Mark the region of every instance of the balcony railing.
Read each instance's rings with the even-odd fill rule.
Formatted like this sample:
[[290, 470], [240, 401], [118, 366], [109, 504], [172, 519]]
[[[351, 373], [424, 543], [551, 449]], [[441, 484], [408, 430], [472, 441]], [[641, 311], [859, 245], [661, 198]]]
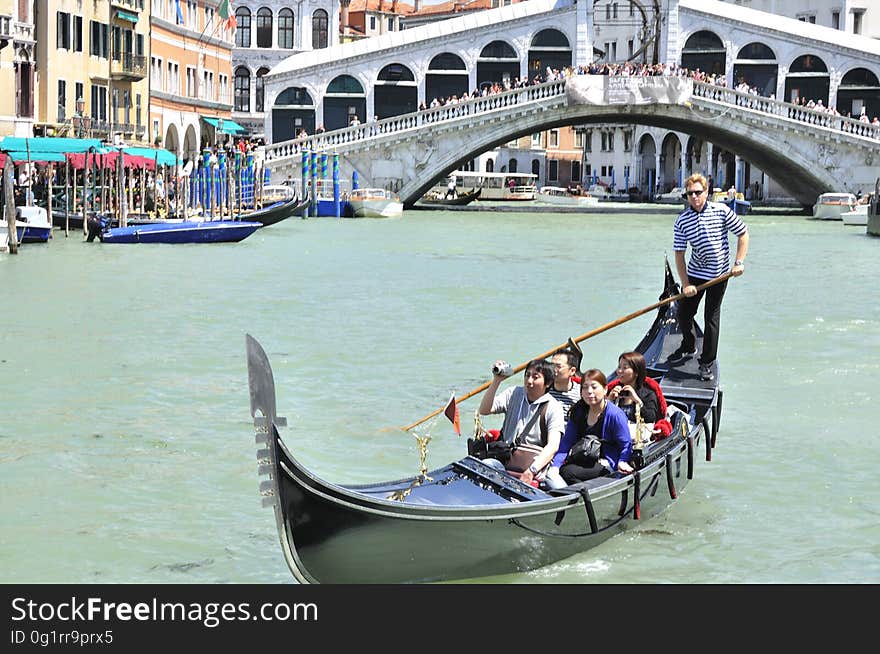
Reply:
[[15, 40], [26, 41], [34, 41], [34, 24], [15, 21], [13, 23], [13, 32]]
[[126, 78], [136, 80], [142, 80], [147, 74], [146, 55], [136, 55], [129, 53], [122, 53], [118, 58], [111, 59], [111, 75], [117, 78]]

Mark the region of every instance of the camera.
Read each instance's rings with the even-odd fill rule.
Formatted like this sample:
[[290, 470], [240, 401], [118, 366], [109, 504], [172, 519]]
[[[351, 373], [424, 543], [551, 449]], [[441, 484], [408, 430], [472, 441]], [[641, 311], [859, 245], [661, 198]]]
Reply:
[[493, 374], [498, 375], [504, 377], [509, 377], [512, 373], [512, 368], [510, 364], [504, 361], [501, 361], [493, 365], [491, 370]]

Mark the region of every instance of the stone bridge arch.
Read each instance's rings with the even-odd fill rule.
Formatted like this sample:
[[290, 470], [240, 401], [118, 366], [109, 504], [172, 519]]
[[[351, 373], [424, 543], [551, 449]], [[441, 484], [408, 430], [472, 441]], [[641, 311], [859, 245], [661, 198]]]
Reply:
[[[430, 135], [416, 131], [372, 146], [362, 151], [344, 155], [347, 165], [358, 170], [362, 178], [373, 180], [374, 184], [395, 189], [406, 205], [411, 206], [449, 171], [465, 164], [480, 154], [514, 139], [537, 132], [568, 125], [639, 124], [687, 134], [725, 150], [737, 153], [762, 170], [771, 171], [788, 192], [805, 206], [813, 204], [818, 190], [829, 186], [827, 168], [846, 167], [834, 145], [819, 148], [818, 163], [815, 149], [801, 143], [795, 134], [784, 137], [785, 147], [779, 146], [778, 134], [755, 129], [745, 129], [742, 121], [724, 115], [706, 116], [694, 108], [681, 105], [628, 105], [624, 106], [565, 105], [517, 116], [516, 120], [494, 121], [485, 125], [474, 125], [463, 131], [457, 121], [437, 125]], [[388, 176], [389, 169], [398, 172], [399, 176]], [[707, 172], [704, 165], [698, 171]]]

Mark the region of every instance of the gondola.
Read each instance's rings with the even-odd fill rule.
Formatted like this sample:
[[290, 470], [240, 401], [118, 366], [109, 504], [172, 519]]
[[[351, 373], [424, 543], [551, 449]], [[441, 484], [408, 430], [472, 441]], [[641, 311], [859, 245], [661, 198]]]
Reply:
[[[659, 381], [668, 403], [676, 408], [671, 415], [673, 433], [636, 451], [637, 470], [632, 475], [604, 477], [552, 491], [533, 488], [469, 455], [422, 475], [360, 486], [326, 482], [302, 466], [293, 456], [293, 439], [283, 442], [278, 431], [287, 421], [277, 415], [273, 375], [265, 351], [251, 335], [246, 336], [251, 410], [255, 425], [259, 474], [269, 476], [259, 484], [264, 506], [273, 506], [282, 553], [295, 578], [304, 583], [423, 583], [482, 577], [532, 570], [580, 553], [621, 532], [627, 524], [647, 520], [675, 501], [695, 472], [699, 445], [710, 461], [720, 420], [722, 396], [715, 367], [715, 381], [701, 381], [695, 359], [673, 365], [666, 360], [681, 342], [677, 313], [679, 295], [667, 261], [665, 286], [655, 319], [636, 349], [644, 354], [652, 377]], [[697, 346], [701, 348], [702, 334], [698, 328]]]
[[419, 201], [421, 205], [440, 206], [464, 206], [479, 198], [483, 188], [478, 188], [466, 193], [458, 194], [453, 198], [448, 198], [444, 196], [432, 197], [425, 196]]

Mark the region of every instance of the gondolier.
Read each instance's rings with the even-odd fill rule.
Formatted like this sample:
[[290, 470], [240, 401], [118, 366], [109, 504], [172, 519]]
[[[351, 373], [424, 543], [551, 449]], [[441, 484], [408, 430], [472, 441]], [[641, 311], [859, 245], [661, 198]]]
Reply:
[[[678, 216], [674, 224], [674, 249], [676, 266], [683, 292], [687, 297], [681, 301], [680, 317], [682, 340], [680, 347], [669, 356], [670, 362], [681, 361], [695, 354], [696, 346], [693, 319], [705, 292], [703, 347], [698, 360], [701, 380], [709, 381], [714, 378], [713, 366], [716, 358], [720, 324], [721, 305], [727, 284], [726, 280], [700, 292], [695, 287], [727, 272], [729, 265], [728, 231], [738, 236], [735, 262], [730, 272], [735, 276], [742, 275], [749, 242], [748, 228], [726, 204], [707, 201], [708, 186], [706, 178], [700, 174], [695, 174], [687, 179], [685, 186], [689, 206]], [[691, 247], [691, 256], [686, 265], [685, 259], [688, 243]]]
[[456, 188], [457, 184], [457, 179], [454, 173], [449, 176], [448, 181], [447, 189], [446, 193], [445, 198], [450, 199], [448, 198], [455, 199], [457, 196], [457, 192]]

